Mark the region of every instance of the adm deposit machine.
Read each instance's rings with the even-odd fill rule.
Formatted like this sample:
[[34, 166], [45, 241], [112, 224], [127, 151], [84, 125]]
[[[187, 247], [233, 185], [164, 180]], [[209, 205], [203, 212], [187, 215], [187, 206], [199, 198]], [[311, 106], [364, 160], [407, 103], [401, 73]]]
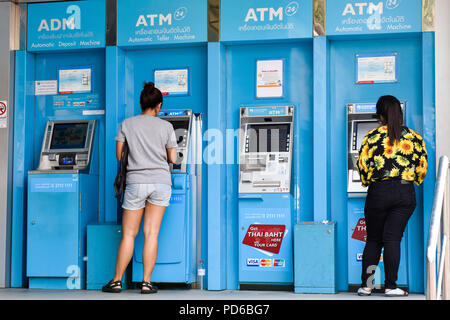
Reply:
[[[363, 140], [367, 133], [373, 129], [377, 128], [381, 125], [376, 116], [376, 103], [352, 103], [347, 105], [347, 176], [348, 208], [349, 244], [348, 242], [349, 272], [349, 287], [360, 287], [362, 266], [362, 257], [365, 245], [366, 237], [366, 229], [364, 215], [364, 207], [367, 193], [367, 189], [362, 186], [360, 176], [356, 166], [360, 148]], [[407, 287], [406, 251], [406, 241], [402, 239], [401, 258], [397, 284], [402, 287]], [[374, 278], [374, 285], [382, 285], [384, 282], [384, 274], [383, 253]], [[400, 103], [404, 112], [405, 110], [405, 103]]]
[[239, 182], [239, 284], [291, 284], [293, 280], [292, 228], [293, 224], [293, 197], [291, 193], [291, 166], [293, 143], [293, 132], [294, 106], [277, 106], [275, 107], [241, 107], [240, 112]]
[[[172, 193], [170, 204], [165, 213], [160, 230], [158, 241], [158, 254], [155, 267], [151, 277], [151, 282], [180, 283], [191, 284], [196, 282], [197, 259], [200, 255], [200, 249], [201, 194], [202, 119], [200, 114], [196, 115], [188, 108], [183, 110], [162, 110], [158, 116], [170, 122], [174, 128], [178, 145], [177, 150], [178, 161], [170, 166], [172, 177]], [[143, 266], [142, 253], [144, 240], [142, 226], [136, 239], [133, 263], [133, 282], [140, 282], [143, 278]]]
[[28, 173], [27, 245], [27, 265], [26, 274], [29, 279], [29, 288], [68, 289], [77, 289], [84, 288], [85, 283], [86, 229], [87, 224], [97, 220], [98, 210], [98, 175], [91, 172], [91, 158], [95, 129], [95, 120], [72, 120], [68, 121], [47, 121], [40, 154], [39, 168]]

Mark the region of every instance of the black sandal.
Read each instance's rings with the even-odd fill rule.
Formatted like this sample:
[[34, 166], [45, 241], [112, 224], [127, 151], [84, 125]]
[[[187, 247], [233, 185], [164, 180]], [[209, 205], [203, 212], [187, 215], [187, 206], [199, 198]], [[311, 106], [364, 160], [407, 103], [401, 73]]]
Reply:
[[[156, 293], [158, 290], [158, 288], [152, 284], [144, 281], [141, 284], [141, 294], [145, 294]], [[143, 287], [149, 288], [144, 290]]]
[[[120, 280], [115, 282], [112, 280], [107, 283], [107, 284], [102, 287], [102, 292], [115, 293], [120, 293], [121, 291], [122, 284]], [[114, 288], [117, 287], [120, 286], [120, 288]]]

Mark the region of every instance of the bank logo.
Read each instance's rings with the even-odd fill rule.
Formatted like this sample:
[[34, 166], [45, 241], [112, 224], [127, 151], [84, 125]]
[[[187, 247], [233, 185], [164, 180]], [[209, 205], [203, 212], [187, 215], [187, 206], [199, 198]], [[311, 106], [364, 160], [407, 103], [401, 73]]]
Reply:
[[188, 9], [185, 7], [181, 7], [177, 9], [174, 14], [174, 19], [179, 21], [185, 19], [187, 15]]
[[292, 16], [294, 15], [298, 12], [299, 8], [299, 3], [295, 1], [291, 1], [285, 8], [285, 12], [287, 16]]
[[70, 16], [60, 19], [55, 18], [50, 20], [50, 24], [47, 19], [42, 19], [38, 28], [38, 32], [44, 31], [48, 31], [69, 30], [81, 30], [81, 8], [77, 5], [71, 5], [67, 7], [66, 13]]
[[386, 8], [389, 9], [396, 9], [400, 4], [401, 0], [386, 0]]

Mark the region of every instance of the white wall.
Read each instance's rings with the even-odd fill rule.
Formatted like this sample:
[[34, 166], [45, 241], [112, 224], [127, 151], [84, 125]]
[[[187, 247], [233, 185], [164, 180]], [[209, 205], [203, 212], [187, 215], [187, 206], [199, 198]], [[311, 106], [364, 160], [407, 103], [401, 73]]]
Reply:
[[446, 155], [450, 157], [450, 0], [436, 0], [436, 87], [436, 137], [437, 143], [436, 147], [437, 153], [437, 162], [442, 155]]

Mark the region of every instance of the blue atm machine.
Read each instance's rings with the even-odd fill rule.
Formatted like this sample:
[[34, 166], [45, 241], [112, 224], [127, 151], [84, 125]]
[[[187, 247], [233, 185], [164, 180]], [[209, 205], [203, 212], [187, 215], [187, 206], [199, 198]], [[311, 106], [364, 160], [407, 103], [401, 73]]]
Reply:
[[[173, 125], [178, 143], [177, 151], [178, 159], [176, 164], [170, 164], [172, 176], [172, 193], [170, 204], [165, 213], [160, 230], [158, 241], [158, 253], [156, 263], [151, 278], [151, 282], [162, 283], [178, 283], [191, 284], [196, 283], [197, 257], [200, 257], [201, 234], [200, 230], [201, 214], [201, 170], [202, 148], [202, 115], [193, 113], [189, 108], [184, 110], [165, 110], [160, 112], [158, 116], [168, 121]], [[135, 249], [132, 268], [132, 282], [141, 282], [143, 278], [143, 268], [142, 253], [144, 242], [142, 224], [135, 242]]]
[[274, 107], [241, 107], [240, 112], [239, 180], [239, 282], [241, 288], [246, 285], [291, 285], [293, 281], [293, 198], [291, 192], [291, 167], [293, 143], [294, 106], [276, 106]]
[[[359, 174], [356, 167], [357, 160], [362, 142], [367, 133], [373, 129], [377, 128], [380, 124], [376, 116], [376, 104], [372, 103], [351, 103], [347, 105], [347, 169], [348, 217], [348, 268], [349, 290], [358, 289], [361, 283], [362, 261], [362, 257], [366, 239], [366, 230], [364, 216], [364, 211], [367, 189], [362, 186]], [[406, 258], [406, 241], [404, 236], [401, 245], [401, 258], [397, 284], [401, 287], [408, 288]], [[384, 280], [384, 275], [383, 252], [374, 279], [374, 285], [382, 287]], [[403, 101], [400, 105], [405, 113], [405, 103]]]
[[91, 156], [95, 131], [95, 120], [72, 120], [68, 121], [47, 121], [40, 154], [39, 168], [28, 172], [27, 242], [27, 263], [26, 274], [29, 280], [29, 288], [60, 289], [81, 289], [85, 287], [86, 225], [97, 220], [98, 210], [98, 175], [90, 174]]

